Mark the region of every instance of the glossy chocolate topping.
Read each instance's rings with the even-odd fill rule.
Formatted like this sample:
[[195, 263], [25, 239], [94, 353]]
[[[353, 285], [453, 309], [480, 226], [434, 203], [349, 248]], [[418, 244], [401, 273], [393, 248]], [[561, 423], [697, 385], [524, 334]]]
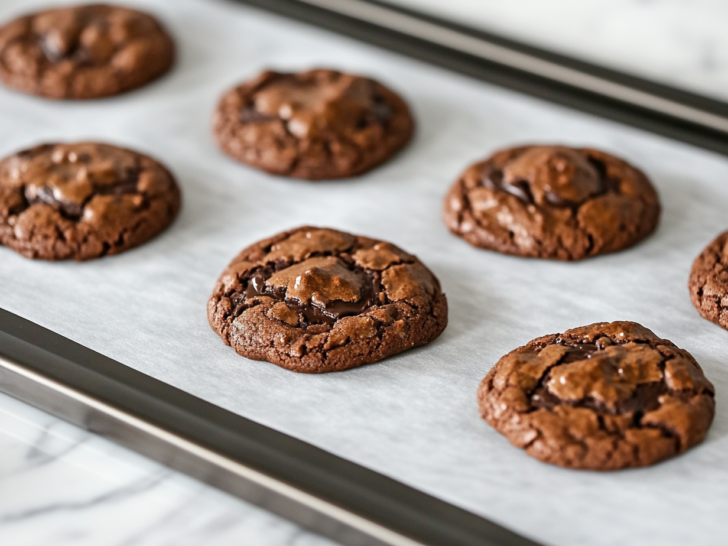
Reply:
[[29, 206], [38, 203], [43, 203], [51, 206], [68, 218], [79, 219], [90, 200], [97, 195], [120, 195], [136, 193], [141, 171], [139, 157], [115, 147], [89, 143], [38, 147], [21, 153], [10, 159], [0, 176], [4, 178], [3, 184], [23, 188], [23, 192]]
[[156, 31], [157, 27], [151, 18], [135, 11], [100, 5], [87, 5], [89, 6], [58, 9], [39, 14], [33, 21], [32, 28], [41, 50], [50, 62], [57, 63], [70, 60], [77, 64], [105, 64], [110, 62], [115, 53], [133, 39]]
[[263, 121], [279, 118], [285, 122], [289, 132], [299, 138], [309, 138], [329, 132], [345, 131], [349, 128], [366, 126], [372, 116], [381, 122], [386, 122], [390, 114], [391, 108], [383, 99], [376, 94], [376, 88], [371, 80], [347, 75], [341, 75], [325, 81], [315, 80], [305, 80], [289, 75], [283, 75], [266, 85], [255, 94], [252, 105], [241, 110], [240, 120], [244, 123]]
[[303, 314], [309, 324], [332, 324], [338, 319], [348, 316], [358, 315], [379, 301], [378, 296], [381, 290], [381, 282], [372, 272], [368, 273], [357, 267], [353, 267], [336, 256], [310, 258], [298, 264], [276, 271], [269, 269], [258, 269], [250, 277], [244, 292], [244, 298], [238, 298], [235, 303], [240, 306], [248, 306], [251, 298], [268, 297], [285, 302], [292, 309]]
[[604, 164], [593, 158], [586, 158], [583, 154], [569, 148], [537, 146], [529, 149], [500, 168], [489, 165], [484, 170], [482, 183], [486, 188], [502, 190], [515, 196], [527, 203], [546, 204], [558, 207], [575, 207], [592, 197], [602, 194], [607, 190]]
[[587, 407], [613, 413], [641, 412], [650, 411], [659, 406], [658, 396], [668, 390], [662, 382], [662, 372], [659, 365], [661, 356], [645, 346], [625, 347], [616, 346], [609, 337], [600, 337], [593, 343], [565, 343], [562, 338], [556, 342], [569, 347], [557, 366], [551, 369], [531, 396], [533, 406], [551, 408], [560, 404]]

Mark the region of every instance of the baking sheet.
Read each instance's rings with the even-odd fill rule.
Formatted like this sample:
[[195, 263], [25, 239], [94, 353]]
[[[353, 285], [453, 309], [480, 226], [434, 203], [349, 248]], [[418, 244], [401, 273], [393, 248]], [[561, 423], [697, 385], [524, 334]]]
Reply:
[[[699, 317], [690, 304], [686, 284], [692, 260], [715, 235], [727, 227], [728, 160], [723, 157], [507, 91], [331, 34], [234, 4], [206, 0], [150, 1], [135, 3], [160, 15], [179, 41], [180, 59], [173, 73], [153, 86], [119, 98], [85, 103], [58, 103], [0, 90], [0, 151], [3, 155], [42, 141], [94, 138], [136, 148], [162, 160], [176, 173], [184, 193], [183, 213], [170, 230], [144, 247], [115, 257], [82, 264], [32, 262], [0, 247], [0, 306], [152, 376], [244, 416], [328, 450], [549, 544], [724, 544], [728, 531], [728, 414], [722, 401], [728, 392], [727, 333]], [[558, 469], [529, 458], [478, 418], [475, 393], [479, 381], [502, 354], [540, 335], [603, 320], [636, 320], [693, 353], [717, 388], [717, 416], [706, 442], [685, 455], [651, 468], [605, 474]], [[450, 325], [434, 343], [373, 365], [342, 373], [313, 376], [294, 374], [272, 365], [243, 359], [226, 347], [207, 325], [205, 306], [217, 276], [239, 249], [261, 238], [303, 223], [324, 225], [389, 240], [418, 255], [439, 277], [450, 301]], [[525, 142], [557, 142], [600, 147], [618, 154], [643, 168], [656, 183], [665, 211], [659, 230], [648, 241], [628, 251], [575, 264], [520, 259], [477, 250], [449, 234], [440, 220], [442, 197], [463, 167], [498, 148]], [[212, 111], [221, 91], [267, 67], [294, 70], [326, 65], [374, 76], [401, 92], [412, 105], [419, 124], [415, 142], [390, 164], [356, 180], [312, 184], [267, 176], [229, 160], [216, 149], [209, 132]], [[47, 2], [5, 0], [0, 6], [2, 20]]]

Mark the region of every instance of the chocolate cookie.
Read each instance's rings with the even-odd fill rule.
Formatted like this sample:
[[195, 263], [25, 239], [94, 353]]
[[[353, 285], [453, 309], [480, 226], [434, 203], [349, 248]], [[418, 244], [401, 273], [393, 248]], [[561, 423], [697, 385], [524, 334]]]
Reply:
[[180, 207], [180, 193], [173, 177], [160, 163], [144, 155], [125, 149], [98, 143], [41, 145], [15, 154], [0, 161], [0, 244], [10, 247], [26, 257], [50, 260], [72, 259], [80, 261], [118, 253], [146, 242], [164, 230], [176, 216]]
[[224, 152], [241, 162], [274, 174], [313, 180], [349, 177], [362, 173], [386, 161], [411, 139], [414, 124], [408, 107], [399, 96], [374, 80], [330, 70], [319, 69], [295, 74], [266, 71], [256, 78], [229, 91], [222, 97], [215, 114], [214, 133], [218, 143]]
[[520, 256], [566, 260], [578, 260], [628, 248], [655, 231], [660, 213], [660, 207], [656, 191], [643, 173], [614, 156], [593, 149], [577, 149], [558, 146], [528, 146], [504, 150], [468, 168], [452, 187], [444, 202], [444, 220], [449, 230], [474, 246]]
[[599, 323], [536, 339], [504, 356], [490, 371], [482, 382], [478, 391], [479, 407], [483, 418], [513, 443], [541, 461], [576, 469], [607, 470], [646, 466], [681, 453], [703, 441], [714, 416], [714, 388], [690, 354], [638, 324], [631, 322]]
[[703, 317], [728, 330], [728, 245], [728, 232], [724, 232], [708, 245], [696, 259], [693, 264], [688, 283], [692, 303]]
[[168, 34], [154, 18], [142, 12], [115, 6], [96, 4], [48, 10], [24, 16], [14, 20], [0, 28], [0, 79], [9, 86], [28, 93], [59, 99], [89, 99], [114, 95], [143, 86], [168, 71], [174, 61], [174, 45]]
[[208, 318], [213, 329], [242, 356], [257, 360], [265, 360], [296, 372], [317, 373], [342, 370], [378, 361], [411, 348], [428, 343], [440, 335], [447, 325], [447, 302], [436, 277], [415, 257], [388, 243], [325, 228], [301, 227], [259, 242], [243, 250], [222, 274], [208, 303]]

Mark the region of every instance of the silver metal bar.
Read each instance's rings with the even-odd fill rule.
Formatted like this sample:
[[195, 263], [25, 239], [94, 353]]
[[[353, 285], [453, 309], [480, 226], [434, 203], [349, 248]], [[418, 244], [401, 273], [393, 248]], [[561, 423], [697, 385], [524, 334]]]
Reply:
[[230, 412], [130, 368], [0, 308], [0, 390], [84, 428], [347, 545], [356, 546], [496, 546], [538, 546], [534, 542], [496, 524], [345, 459]]
[[0, 391], [38, 407], [54, 415], [230, 493], [340, 542], [352, 546], [425, 546], [420, 543], [349, 511], [320, 499], [308, 493], [158, 427], [97, 399], [30, 370], [0, 355]]
[[679, 103], [662, 97], [586, 73], [473, 37], [392, 9], [360, 0], [298, 0], [304, 3], [357, 19], [478, 57], [485, 60], [499, 63], [587, 91], [596, 93], [634, 105], [717, 130], [728, 133], [728, 120], [724, 117]]

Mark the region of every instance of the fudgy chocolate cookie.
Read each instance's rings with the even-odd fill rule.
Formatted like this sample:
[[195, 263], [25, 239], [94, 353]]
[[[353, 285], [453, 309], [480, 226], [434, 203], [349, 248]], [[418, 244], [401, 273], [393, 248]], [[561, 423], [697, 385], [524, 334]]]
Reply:
[[440, 335], [447, 325], [447, 302], [436, 277], [415, 257], [388, 243], [325, 228], [301, 227], [259, 242], [243, 250], [222, 274], [208, 303], [208, 318], [213, 329], [242, 356], [257, 360], [265, 360], [297, 372], [316, 373], [342, 370], [378, 361], [411, 348], [428, 343]]
[[708, 245], [696, 259], [693, 264], [688, 283], [692, 303], [703, 317], [728, 330], [728, 232], [724, 232]]
[[646, 466], [681, 453], [703, 441], [714, 416], [714, 389], [691, 354], [632, 321], [596, 324], [538, 338], [504, 356], [490, 371], [482, 382], [478, 391], [479, 407], [483, 418], [518, 447], [525, 449], [528, 454], [545, 462], [576, 469], [607, 470]]
[[444, 220], [449, 230], [474, 246], [520, 256], [566, 260], [578, 260], [628, 248], [647, 236], [656, 228], [660, 213], [660, 207], [656, 191], [642, 172], [614, 156], [593, 149], [577, 149], [560, 146], [526, 146], [504, 150], [468, 168], [452, 187], [445, 199]]
[[253, 80], [228, 91], [220, 101], [214, 118], [214, 133], [219, 145], [225, 153], [241, 162], [274, 174], [313, 180], [349, 177], [362, 173], [386, 161], [411, 139], [414, 124], [408, 107], [399, 96], [374, 80], [331, 70], [320, 69], [294, 74], [266, 71]]
[[147, 14], [127, 8], [98, 4], [53, 9], [31, 14], [15, 19], [0, 28], [0, 79], [9, 86], [28, 93], [59, 99], [88, 99], [115, 95], [144, 85], [168, 71], [174, 61], [174, 45], [168, 34], [154, 18]]
[[176, 216], [180, 207], [180, 191], [171, 174], [159, 162], [133, 151], [100, 143], [45, 144], [19, 152], [0, 161], [0, 243], [29, 258], [52, 260], [74, 259], [80, 261], [118, 253], [146, 242], [164, 230]]

